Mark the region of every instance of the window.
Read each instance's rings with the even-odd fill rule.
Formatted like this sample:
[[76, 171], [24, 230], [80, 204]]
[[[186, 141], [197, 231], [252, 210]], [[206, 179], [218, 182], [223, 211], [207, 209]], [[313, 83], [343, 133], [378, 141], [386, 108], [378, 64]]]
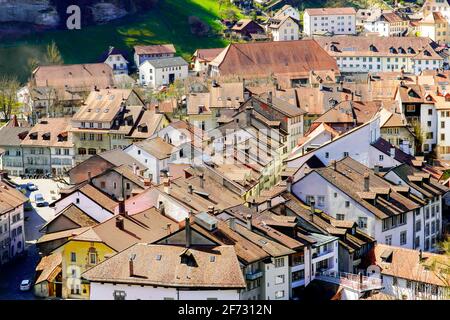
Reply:
[[275, 264], [274, 262], [276, 268], [284, 267], [284, 258], [276, 258], [275, 260]]
[[347, 152], [343, 152], [343, 157], [348, 157], [349, 155], [349, 153]]
[[348, 208], [350, 207], [350, 201], [345, 201], [345, 207]]
[[398, 217], [398, 225], [401, 225], [406, 224], [406, 217], [407, 217], [405, 213], [401, 214]]
[[96, 149], [92, 148], [89, 148], [88, 150], [88, 154], [91, 155], [96, 155]]
[[324, 196], [318, 196], [318, 205], [319, 207], [323, 207], [324, 206], [325, 198]]
[[329, 152], [326, 152], [325, 154], [325, 158], [329, 158]]
[[97, 256], [95, 252], [90, 252], [89, 255], [89, 260], [91, 265], [97, 264]]
[[418, 235], [415, 239], [415, 247], [413, 248], [417, 248], [420, 247], [420, 238]]
[[307, 205], [310, 205], [311, 204], [311, 200], [314, 200], [314, 196], [308, 195], [307, 194], [305, 200]]
[[430, 233], [430, 226], [428, 222], [425, 226], [425, 236], [428, 236]]
[[275, 297], [276, 299], [280, 299], [284, 297], [284, 290], [279, 290], [281, 291], [276, 291], [275, 293]]
[[387, 245], [391, 245], [392, 243], [392, 236], [390, 235], [388, 236], [386, 236], [385, 239], [385, 244]]
[[76, 262], [76, 253], [75, 252], [71, 252], [71, 262]]
[[368, 228], [367, 227], [367, 217], [358, 217], [358, 224], [359, 228], [364, 229]]
[[114, 300], [125, 300], [126, 296], [126, 295], [125, 291], [115, 290], [113, 294]]
[[415, 231], [417, 232], [421, 231], [421, 221], [419, 220], [420, 221], [416, 221], [415, 227]]
[[398, 281], [396, 277], [393, 277], [393, 285], [396, 286], [398, 285]]
[[383, 161], [384, 160], [384, 156], [383, 155], [379, 155], [379, 161]]
[[275, 284], [283, 284], [285, 281], [285, 276], [283, 275], [278, 275], [276, 276], [275, 277]]
[[339, 220], [344, 220], [345, 218], [345, 214], [336, 214], [336, 219]]
[[131, 186], [130, 183], [126, 183], [126, 189], [129, 190], [130, 190]]
[[407, 241], [407, 231], [404, 231], [400, 233], [400, 245], [405, 245]]
[[428, 109], [428, 115], [432, 115], [433, 114], [433, 110], [432, 109]]
[[292, 275], [292, 282], [299, 281], [303, 280], [305, 277], [304, 270], [298, 270], [300, 271], [293, 272]]

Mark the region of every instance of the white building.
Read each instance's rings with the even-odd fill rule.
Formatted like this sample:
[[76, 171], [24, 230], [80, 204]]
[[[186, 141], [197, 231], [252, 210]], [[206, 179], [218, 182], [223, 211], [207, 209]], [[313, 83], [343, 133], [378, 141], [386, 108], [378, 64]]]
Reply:
[[383, 243], [410, 248], [414, 248], [414, 228], [415, 214], [424, 205], [419, 201], [413, 200], [407, 188], [396, 188], [387, 181], [376, 175], [363, 165], [349, 157], [337, 162], [328, 167], [315, 169], [292, 185], [292, 193], [304, 202], [309, 203], [314, 199], [317, 207], [339, 220], [347, 220], [356, 222], [361, 230], [376, 239], [378, 243]]
[[159, 137], [154, 138], [134, 143], [123, 150], [125, 152], [137, 160], [145, 165], [148, 170], [144, 173], [146, 178], [150, 178], [153, 183], [158, 184], [161, 182], [160, 178], [162, 169], [168, 171], [168, 166], [171, 155], [175, 150], [174, 146], [168, 143]]
[[272, 36], [273, 41], [284, 41], [299, 40], [300, 32], [299, 26], [295, 20], [288, 15], [280, 16], [277, 15], [269, 20], [268, 29]]
[[390, 37], [368, 36], [335, 36], [333, 37], [320, 37], [315, 39], [328, 53], [336, 59], [340, 71], [344, 72], [359, 73], [393, 71], [401, 71], [418, 74], [423, 70], [435, 70], [443, 67], [444, 59], [439, 52], [435, 51], [432, 39], [421, 37], [396, 37], [394, 43]]
[[377, 19], [369, 20], [364, 23], [364, 29], [369, 32], [377, 33], [381, 36], [388, 37], [397, 37], [404, 36], [408, 30], [408, 21], [403, 19], [395, 13], [391, 12], [383, 12]]
[[167, 85], [171, 84], [176, 80], [182, 80], [188, 77], [188, 64], [183, 58], [179, 57], [171, 57], [173, 58], [168, 58], [151, 60], [147, 60], [139, 66], [139, 84], [144, 86], [148, 86], [152, 88], [157, 88], [163, 85]]
[[317, 34], [329, 33], [335, 35], [352, 35], [356, 34], [356, 13], [355, 9], [351, 7], [345, 8], [324, 8], [306, 9], [303, 17], [304, 33], [310, 36]]
[[300, 21], [300, 13], [298, 9], [293, 7], [290, 5], [285, 5], [275, 13], [274, 17], [279, 16], [283, 16], [287, 15], [291, 17], [293, 19], [297, 21]]
[[339, 160], [348, 156], [370, 168], [377, 166], [385, 168], [390, 168], [398, 165], [407, 160], [412, 158], [380, 137], [380, 125], [379, 127], [380, 118], [377, 117], [365, 124], [355, 128], [338, 137], [331, 141], [327, 142], [321, 146], [305, 153], [301, 148], [294, 149], [286, 162], [287, 171], [294, 171], [294, 181], [296, 181], [304, 175], [305, 171], [308, 167], [308, 161], [314, 158], [325, 165], [329, 165], [332, 160]]
[[55, 215], [59, 213], [69, 205], [74, 204], [83, 211], [95, 220], [101, 223], [109, 219], [114, 215], [115, 209], [118, 203], [113, 200], [90, 184], [89, 183], [79, 187], [49, 205], [54, 209]]
[[245, 288], [245, 283], [235, 251], [233, 246], [212, 246], [191, 248], [189, 243], [185, 246], [163, 245], [138, 243], [95, 266], [84, 273], [82, 277], [90, 281], [90, 300], [97, 300], [233, 300], [239, 300], [240, 291]]
[[129, 61], [125, 58], [126, 54], [123, 52], [113, 47], [110, 47], [109, 49], [104, 55], [101, 62], [103, 62], [111, 67], [112, 70], [115, 75], [120, 74], [128, 74], [128, 67]]
[[0, 181], [0, 199], [2, 199], [2, 204], [0, 210], [0, 266], [5, 263], [11, 260], [15, 257], [23, 252], [25, 248], [25, 234], [24, 223], [25, 219], [24, 212], [24, 204], [28, 199], [20, 192], [6, 182]]
[[427, 173], [413, 170], [411, 166], [401, 165], [388, 171], [383, 177], [395, 185], [409, 188], [409, 192], [420, 199], [423, 203], [420, 210], [416, 210], [413, 219], [414, 227], [412, 237], [414, 241], [413, 249], [419, 250], [432, 251], [436, 250], [436, 245], [443, 231], [442, 216], [442, 198], [448, 189], [433, 178]]
[[[383, 289], [382, 292], [396, 299], [407, 300], [447, 300], [449, 292], [448, 284], [445, 280], [446, 275], [444, 270], [440, 265], [448, 266], [449, 260], [447, 256], [421, 252], [413, 250], [380, 244], [376, 244], [374, 251], [372, 264], [367, 269], [367, 274], [371, 277], [382, 278]], [[434, 264], [438, 265], [434, 269], [430, 266]]]

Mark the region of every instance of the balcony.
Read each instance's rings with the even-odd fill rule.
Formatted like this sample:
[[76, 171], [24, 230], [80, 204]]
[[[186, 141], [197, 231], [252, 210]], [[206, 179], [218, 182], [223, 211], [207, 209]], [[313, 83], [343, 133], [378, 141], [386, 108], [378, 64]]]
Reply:
[[256, 271], [247, 272], [246, 275], [246, 279], [249, 280], [255, 280], [262, 277], [263, 276], [263, 272], [259, 270], [254, 270]]
[[330, 271], [324, 271], [316, 273], [316, 279], [340, 285], [343, 287], [351, 289], [360, 292], [374, 290], [379, 290], [383, 288], [381, 279], [354, 274], [344, 272]]

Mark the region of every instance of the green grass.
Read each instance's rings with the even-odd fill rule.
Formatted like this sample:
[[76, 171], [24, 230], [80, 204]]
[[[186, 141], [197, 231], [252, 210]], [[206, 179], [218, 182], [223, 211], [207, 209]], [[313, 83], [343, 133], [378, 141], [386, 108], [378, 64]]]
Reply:
[[[221, 31], [219, 7], [217, 0], [163, 0], [152, 11], [105, 25], [85, 27], [80, 30], [62, 30], [45, 32], [25, 37], [19, 40], [1, 41], [0, 46], [0, 74], [4, 73], [17, 75], [21, 81], [26, 81], [29, 75], [27, 63], [31, 57], [43, 58], [47, 46], [51, 41], [55, 41], [63, 56], [65, 63], [82, 63], [95, 62], [101, 54], [111, 45], [123, 49], [130, 49], [137, 44], [150, 44], [173, 43], [178, 53], [186, 59], [198, 48], [224, 47], [228, 43], [217, 34]], [[210, 25], [212, 30], [212, 35], [205, 37], [199, 37], [191, 34], [187, 18], [192, 15], [196, 16]], [[227, 0], [221, 9], [230, 8], [237, 11], [236, 7], [232, 7]]]

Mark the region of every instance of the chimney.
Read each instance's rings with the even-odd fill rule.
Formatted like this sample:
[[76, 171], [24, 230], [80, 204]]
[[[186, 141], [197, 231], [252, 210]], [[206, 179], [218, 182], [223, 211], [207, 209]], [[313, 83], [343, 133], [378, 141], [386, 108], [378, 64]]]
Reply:
[[375, 165], [374, 168], [374, 170], [375, 174], [379, 174], [380, 172], [380, 166], [379, 165]]
[[190, 218], [188, 217], [186, 218], [185, 219], [185, 228], [186, 244], [186, 248], [189, 248], [191, 246], [191, 242], [192, 238], [191, 231]]
[[159, 205], [158, 207], [161, 214], [161, 215], [165, 215], [165, 206], [163, 202], [164, 201], [159, 201]]
[[351, 101], [354, 101], [354, 93], [352, 90], [351, 95]]
[[88, 178], [88, 183], [91, 183], [92, 179], [92, 176], [90, 171], [87, 172]]
[[266, 209], [272, 208], [271, 207], [271, 199], [267, 199], [266, 202]]
[[189, 194], [193, 194], [193, 187], [190, 183], [188, 186], [188, 192]]
[[214, 215], [215, 208], [213, 207], [215, 206], [208, 206], [208, 212], [210, 215]]
[[336, 160], [332, 160], [330, 163], [333, 170], [336, 171], [337, 171], [337, 164]]
[[121, 197], [118, 198], [119, 206], [119, 215], [125, 215], [125, 203], [123, 198]]
[[252, 216], [251, 214], [247, 214], [246, 217], [246, 223], [247, 229], [251, 231], [252, 229]]
[[134, 272], [134, 262], [135, 256], [134, 254], [130, 256], [129, 263], [129, 276], [132, 277], [135, 275]]
[[200, 182], [200, 186], [203, 190], [204, 188], [204, 179], [205, 181], [204, 176], [204, 175], [202, 172], [200, 175], [199, 173]]
[[310, 203], [310, 216], [312, 222], [314, 220], [315, 208], [315, 199], [313, 198], [311, 198]]
[[116, 219], [116, 227], [121, 230], [124, 230], [124, 218], [120, 216], [117, 216]]
[[164, 191], [166, 194], [170, 194], [170, 179], [165, 179], [165, 181], [163, 183], [164, 187]]
[[365, 173], [364, 174], [364, 192], [369, 192], [370, 187], [369, 186], [369, 182], [370, 176], [368, 172], [367, 172]]
[[247, 107], [246, 108], [246, 124], [248, 127], [251, 123], [251, 119], [253, 108], [254, 107], [249, 106]]
[[419, 262], [422, 262], [423, 258], [423, 253], [421, 249], [419, 251]]
[[391, 146], [390, 151], [390, 156], [394, 158], [395, 156], [395, 147]]
[[282, 202], [280, 205], [280, 211], [281, 215], [285, 216], [287, 215], [286, 211], [286, 207], [285, 202]]
[[159, 104], [155, 104], [154, 109], [155, 113], [158, 114], [159, 112]]
[[343, 81], [340, 81], [339, 89], [342, 93], [343, 89]]
[[292, 180], [293, 180], [292, 176], [289, 176], [286, 181], [286, 184], [287, 192], [291, 193], [292, 189]]
[[133, 163], [133, 171], [134, 175], [137, 175], [137, 167], [136, 163]]
[[152, 179], [150, 174], [149, 178], [144, 179], [144, 186], [147, 187], [151, 186], [151, 181]]
[[272, 91], [269, 91], [268, 94], [267, 102], [270, 104], [272, 104], [272, 94], [273, 96]]
[[233, 217], [229, 219], [229, 226], [231, 230], [235, 231], [236, 229], [236, 218]]

